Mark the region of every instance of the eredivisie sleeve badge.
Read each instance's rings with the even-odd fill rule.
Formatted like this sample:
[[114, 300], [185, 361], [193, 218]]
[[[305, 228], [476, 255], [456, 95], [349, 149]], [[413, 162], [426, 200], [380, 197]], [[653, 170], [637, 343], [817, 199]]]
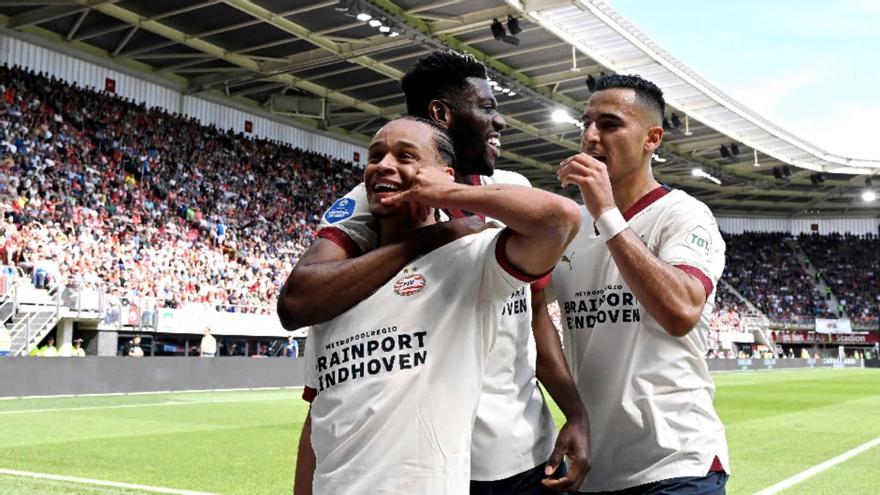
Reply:
[[426, 279], [420, 274], [416, 272], [417, 268], [414, 267], [404, 269], [401, 277], [397, 280], [395, 282], [393, 289], [394, 293], [401, 296], [410, 296], [415, 295], [423, 291], [426, 287]]

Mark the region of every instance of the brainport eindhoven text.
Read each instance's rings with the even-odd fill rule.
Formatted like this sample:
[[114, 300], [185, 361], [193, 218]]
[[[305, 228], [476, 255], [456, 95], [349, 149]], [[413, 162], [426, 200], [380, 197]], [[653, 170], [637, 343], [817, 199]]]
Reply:
[[398, 326], [390, 326], [357, 334], [325, 345], [322, 353], [317, 357], [316, 368], [318, 374], [319, 392], [339, 384], [366, 376], [414, 368], [425, 364], [427, 356], [426, 343], [427, 331], [414, 331], [410, 333], [398, 332]]
[[575, 295], [581, 299], [561, 301], [562, 311], [566, 319], [567, 327], [572, 330], [593, 328], [599, 324], [631, 323], [640, 321], [640, 311], [637, 300], [632, 293], [622, 290], [622, 286], [610, 286], [605, 289], [593, 291], [579, 291]]

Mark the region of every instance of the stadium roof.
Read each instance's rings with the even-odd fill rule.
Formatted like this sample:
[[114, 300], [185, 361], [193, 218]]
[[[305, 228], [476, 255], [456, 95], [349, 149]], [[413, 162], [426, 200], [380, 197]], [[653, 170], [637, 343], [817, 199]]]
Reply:
[[[91, 52], [186, 85], [188, 93], [223, 92], [230, 98], [277, 109], [286, 99], [275, 95], [325, 99], [327, 106], [323, 119], [299, 118], [303, 123], [361, 141], [406, 108], [397, 81], [416, 59], [433, 49], [448, 47], [474, 54], [490, 68], [490, 77], [498, 83], [499, 108], [510, 126], [503, 138], [504, 151], [498, 167], [520, 171], [539, 187], [559, 191], [554, 171], [558, 162], [578, 150], [579, 130], [571, 123], [555, 123], [550, 112], [561, 109], [578, 116], [590, 94], [585, 79], [605, 73], [638, 73], [657, 82], [668, 96], [670, 123], [680, 123], [668, 129], [655, 171], [657, 177], [702, 199], [718, 214], [773, 216], [879, 215], [880, 207], [860, 200], [868, 174], [880, 174], [880, 162], [831, 155], [781, 129], [736, 102], [650, 41], [603, 1], [543, 0], [505, 3], [501, 0], [191, 0], [6, 0], [0, 4], [0, 26], [41, 36], [57, 45]], [[388, 27], [386, 34], [353, 16], [360, 12]], [[496, 18], [506, 30], [507, 42], [494, 38], [491, 26]], [[691, 173], [696, 166], [721, 181], [720, 185]], [[521, 31], [511, 38], [508, 16], [517, 19]]]

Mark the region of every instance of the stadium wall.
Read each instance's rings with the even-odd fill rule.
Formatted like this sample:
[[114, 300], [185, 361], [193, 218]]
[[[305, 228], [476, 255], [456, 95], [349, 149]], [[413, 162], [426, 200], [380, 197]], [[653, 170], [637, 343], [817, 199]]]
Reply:
[[[176, 87], [169, 81], [165, 81], [158, 77], [138, 76], [131, 74], [132, 69], [122, 67], [112, 61], [93, 57], [86, 60], [69, 48], [63, 52], [41, 45], [51, 43], [36, 36], [0, 29], [0, 63], [17, 64], [34, 71], [47, 73], [83, 87], [92, 87], [102, 91], [108, 78], [115, 81], [115, 93], [121, 97], [130, 98], [139, 103], [143, 102], [149, 107], [159, 107], [167, 111], [180, 113], [198, 119], [204, 125], [215, 125], [222, 129], [233, 129], [237, 132], [245, 132], [245, 121], [252, 122], [252, 136], [289, 143], [298, 147], [352, 162], [355, 152], [365, 159], [367, 150], [363, 146], [297, 127], [295, 122], [264, 112], [238, 105], [231, 101], [220, 102], [212, 101], [210, 96], [200, 97], [185, 94], [183, 87]], [[27, 41], [18, 37], [27, 37]]]
[[729, 234], [741, 234], [745, 232], [782, 232], [794, 235], [816, 233], [820, 234], [843, 233], [862, 235], [870, 233], [876, 235], [880, 230], [880, 219], [876, 218], [755, 218], [717, 217], [719, 228], [722, 232]]
[[303, 386], [305, 359], [228, 357], [218, 358], [157, 357], [147, 358], [106, 357], [62, 358], [8, 357], [0, 359], [0, 397], [153, 392]]
[[713, 372], [734, 371], [751, 371], [785, 369], [836, 368], [834, 369], [853, 368], [864, 368], [867, 361], [861, 359], [857, 360], [852, 358], [844, 359], [833, 358], [807, 359], [796, 358], [792, 359], [755, 359], [748, 358], [744, 359], [707, 359], [709, 370]]

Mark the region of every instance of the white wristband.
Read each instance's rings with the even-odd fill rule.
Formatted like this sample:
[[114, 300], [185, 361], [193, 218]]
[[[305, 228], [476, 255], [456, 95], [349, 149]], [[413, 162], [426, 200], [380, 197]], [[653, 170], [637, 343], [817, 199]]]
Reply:
[[607, 242], [629, 227], [627, 222], [621, 213], [618, 208], [612, 208], [602, 213], [599, 218], [595, 220], [595, 227], [598, 231], [603, 242]]

